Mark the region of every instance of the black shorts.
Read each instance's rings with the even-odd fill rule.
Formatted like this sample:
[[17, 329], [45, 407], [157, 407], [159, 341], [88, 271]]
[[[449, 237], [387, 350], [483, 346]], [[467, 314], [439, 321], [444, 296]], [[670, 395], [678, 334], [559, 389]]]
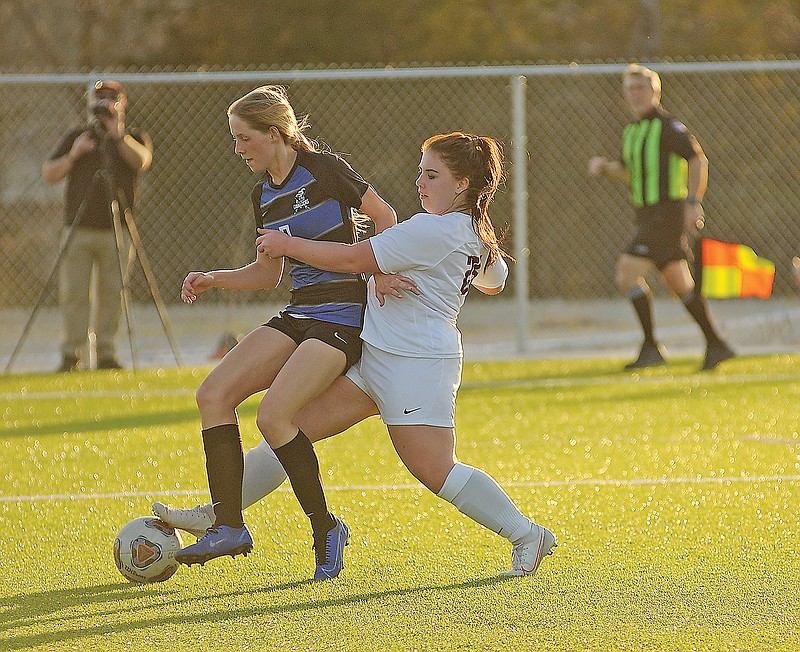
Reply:
[[638, 229], [625, 251], [629, 255], [647, 258], [651, 260], [660, 271], [669, 263], [681, 260], [691, 261], [693, 257], [688, 242], [684, 228], [684, 218], [682, 212], [663, 215], [640, 221]]
[[349, 326], [340, 325], [311, 318], [299, 318], [291, 316], [284, 311], [271, 319], [264, 325], [275, 329], [287, 335], [299, 345], [304, 341], [310, 339], [317, 339], [345, 353], [346, 357], [346, 370], [360, 359], [362, 342], [360, 338], [361, 328]]

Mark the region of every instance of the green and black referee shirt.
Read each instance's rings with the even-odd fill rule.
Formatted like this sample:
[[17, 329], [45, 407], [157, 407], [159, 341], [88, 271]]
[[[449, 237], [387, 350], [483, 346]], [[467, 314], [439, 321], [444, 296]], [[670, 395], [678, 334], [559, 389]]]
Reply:
[[672, 205], [685, 199], [687, 195], [688, 161], [696, 156], [693, 144], [693, 137], [683, 124], [658, 107], [643, 118], [626, 126], [622, 138], [622, 161], [630, 177], [631, 200], [638, 213], [647, 214], [660, 205]]

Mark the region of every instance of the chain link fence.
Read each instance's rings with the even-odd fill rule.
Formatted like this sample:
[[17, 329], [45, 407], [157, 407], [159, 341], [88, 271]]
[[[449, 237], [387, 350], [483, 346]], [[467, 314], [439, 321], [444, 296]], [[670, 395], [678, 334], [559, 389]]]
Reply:
[[[629, 118], [621, 96], [621, 65], [425, 69], [227, 72], [202, 74], [141, 72], [110, 75], [124, 83], [129, 95], [128, 124], [148, 130], [155, 144], [154, 163], [142, 180], [135, 216], [148, 258], [167, 303], [177, 302], [180, 282], [189, 270], [239, 266], [253, 260], [254, 227], [249, 194], [256, 179], [234, 153], [225, 113], [231, 101], [264, 82], [286, 84], [296, 112], [310, 116], [310, 136], [346, 158], [405, 219], [418, 209], [415, 180], [421, 142], [432, 133], [461, 130], [490, 134], [505, 142], [510, 157], [513, 141], [512, 84], [521, 74], [526, 77], [523, 128], [527, 138], [527, 228], [510, 230], [506, 249], [530, 253], [512, 272], [510, 287], [519, 286], [519, 273], [527, 275], [528, 299], [582, 300], [614, 297], [613, 262], [633, 232], [633, 217], [624, 187], [587, 176], [587, 160], [594, 154], [618, 155], [621, 130]], [[776, 263], [775, 297], [795, 294], [790, 261], [800, 250], [800, 61], [772, 62], [718, 62], [652, 65], [662, 74], [664, 107], [682, 120], [697, 137], [710, 160], [710, 184], [705, 203], [708, 236], [747, 244]], [[44, 289], [58, 252], [63, 208], [63, 185], [47, 186], [41, 181], [40, 168], [67, 129], [85, 119], [87, 86], [102, 75], [0, 76], [0, 206], [3, 225], [0, 250], [0, 308], [31, 309], [41, 294], [45, 307], [57, 304], [56, 288]], [[513, 223], [515, 189], [510, 180], [492, 208], [497, 228]], [[210, 292], [204, 301], [240, 305], [265, 301], [265, 292]], [[130, 286], [134, 303], [150, 301], [144, 275], [133, 273]], [[288, 299], [288, 285], [267, 298], [278, 305]]]

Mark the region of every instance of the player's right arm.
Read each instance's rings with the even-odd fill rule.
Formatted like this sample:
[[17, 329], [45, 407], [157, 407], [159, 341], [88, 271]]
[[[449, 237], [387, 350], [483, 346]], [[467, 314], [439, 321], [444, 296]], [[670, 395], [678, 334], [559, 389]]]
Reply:
[[604, 176], [615, 181], [626, 183], [630, 182], [629, 174], [621, 161], [617, 160], [610, 160], [604, 156], [595, 156], [590, 159], [588, 167], [588, 172], [590, 176]]
[[281, 280], [283, 269], [283, 258], [271, 259], [264, 254], [259, 253], [256, 261], [240, 268], [227, 270], [217, 270], [208, 272], [194, 271], [189, 273], [182, 283], [180, 296], [183, 302], [189, 304], [193, 303], [199, 294], [209, 289], [214, 288], [244, 290], [273, 289], [277, 287]]

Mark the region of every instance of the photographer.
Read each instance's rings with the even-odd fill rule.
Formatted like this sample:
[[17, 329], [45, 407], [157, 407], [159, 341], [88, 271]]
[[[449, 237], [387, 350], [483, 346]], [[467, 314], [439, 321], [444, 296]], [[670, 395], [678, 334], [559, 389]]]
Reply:
[[97, 273], [96, 310], [96, 334], [97, 368], [102, 369], [117, 369], [121, 367], [116, 357], [114, 339], [118, 328], [121, 311], [120, 293], [122, 282], [112, 211], [112, 200], [118, 199], [121, 218], [124, 210], [133, 206], [138, 175], [148, 169], [152, 160], [152, 141], [146, 132], [127, 128], [125, 122], [127, 96], [119, 81], [96, 81], [89, 98], [92, 117], [88, 124], [71, 129], [64, 137], [42, 169], [42, 177], [46, 183], [57, 183], [66, 178], [63, 246], [67, 246], [60, 267], [59, 298], [64, 320], [65, 337], [61, 349], [62, 363], [58, 371], [72, 371], [80, 368], [82, 354], [86, 348], [90, 317], [90, 281], [93, 266]]

